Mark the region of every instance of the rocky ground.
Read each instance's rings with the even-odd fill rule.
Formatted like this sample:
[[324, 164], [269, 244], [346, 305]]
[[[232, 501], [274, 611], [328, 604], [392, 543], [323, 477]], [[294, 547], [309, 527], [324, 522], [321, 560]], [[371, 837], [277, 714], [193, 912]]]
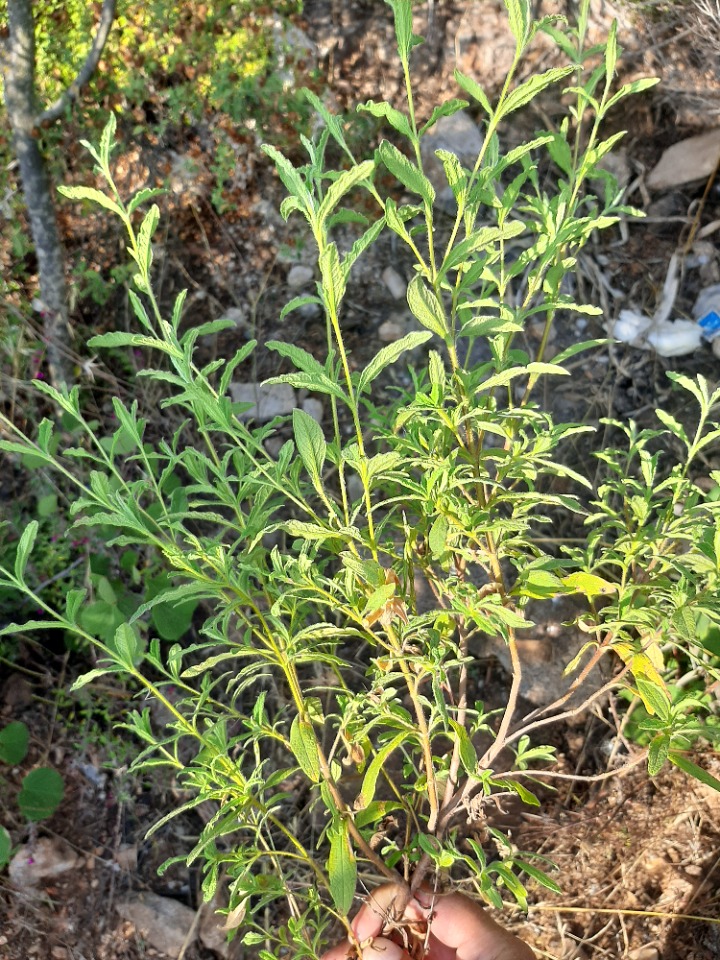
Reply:
[[[183, 815], [146, 841], [148, 828], [180, 801], [171, 779], [130, 777], [126, 770], [133, 747], [110, 730], [126, 706], [127, 690], [111, 685], [75, 701], [61, 692], [69, 658], [55, 651], [40, 668], [34, 650], [25, 648], [0, 686], [0, 723], [19, 718], [30, 726], [32, 749], [23, 768], [0, 770], [11, 793], [30, 764], [47, 761], [62, 771], [66, 787], [64, 804], [52, 820], [29, 832], [12, 809], [0, 815], [15, 841], [27, 844], [11, 875], [0, 876], [0, 960], [132, 960], [166, 956], [191, 960], [245, 956], [239, 947], [228, 948], [211, 909], [201, 905], [198, 872], [177, 864], [160, 879], [158, 865], [189, 848], [200, 827], [197, 813]], [[592, 30], [600, 38], [614, 15], [619, 16], [623, 79], [658, 73], [664, 84], [633, 102], [611, 124], [629, 131], [614, 161], [630, 202], [648, 214], [587, 247], [577, 277], [581, 296], [604, 307], [602, 319], [571, 318], [556, 333], [557, 349], [577, 339], [610, 334], [623, 309], [633, 339], [587, 354], [566, 389], [552, 398], [572, 420], [607, 416], [645, 420], [668, 396], [666, 369], [701, 372], [716, 383], [718, 361], [712, 345], [698, 336], [687, 353], [671, 358], [652, 348], [636, 317], [692, 320], [697, 294], [720, 281], [720, 194], [716, 180], [719, 143], [720, 81], [712, 54], [712, 3], [704, 20], [695, 10], [640, 19], [634, 8], [593, 2]], [[611, 709], [553, 731], [567, 779], [545, 797], [541, 813], [518, 816], [513, 838], [521, 849], [537, 851], [557, 863], [561, 897], [534, 890], [529, 918], [512, 917], [510, 923], [549, 960], [711, 960], [720, 956], [720, 801], [715, 793], [674, 771], [649, 780], [641, 764], [609, 777], [621, 748], [623, 765], [636, 754], [632, 743], [619, 743]], [[235, 349], [247, 337], [290, 339], [311, 351], [321, 351], [326, 337], [322, 318], [311, 308], [281, 325], [278, 311], [292, 296], [312, 288], [312, 248], [303, 229], [278, 217], [282, 188], [252, 136], [235, 137], [235, 178], [226, 188], [233, 207], [220, 217], [210, 204], [210, 158], [202, 127], [157, 140], [141, 140], [127, 150], [118, 174], [123, 189], [135, 189], [150, 177], [169, 178], [172, 191], [157, 249], [164, 302], [188, 286], [191, 318], [233, 317], [235, 329], [206, 344], [208, 357]], [[375, 0], [307, 0], [295, 44], [305, 44], [307, 67], [318, 67], [339, 111], [372, 97], [397, 98], [400, 88], [388, 11]], [[498, 88], [511, 52], [500, 2], [436, 2], [420, 5], [416, 29], [428, 37], [419, 54], [418, 110], [426, 113], [443, 97], [454, 95], [453, 66], [477, 77], [491, 91]], [[354, 361], [360, 364], [412, 325], [403, 295], [411, 268], [387, 238], [366, 256], [347, 297], [345, 322]], [[545, 622], [525, 648], [528, 703], [539, 704], [555, 689], [576, 641], [559, 609], [556, 622]], [[113, 260], [121, 244], [103, 219], [65, 217], [68, 247], [89, 257]], [[266, 403], [253, 384], [278, 372], [276, 355], [262, 351], [234, 388]], [[559, 104], [544, 100], [507, 135], [519, 139], [553, 120]], [[484, 659], [486, 689], [501, 688], [506, 679], [501, 649]], [[120, 371], [92, 371], [109, 396], [128, 387]], [[527, 73], [553, 63], [553, 51], [540, 44], [524, 68]], [[288, 395], [279, 401], [323, 416], [312, 398]], [[668, 273], [678, 284], [666, 315]], [[710, 451], [706, 469], [719, 468], [720, 452]], [[88, 166], [78, 153], [77, 180], [85, 178]], [[122, 290], [105, 311], [122, 309]], [[718, 775], [718, 761], [706, 756], [704, 763]], [[538, 3], [544, 13], [559, 5]], [[459, 150], [472, 135], [464, 129]], [[93, 239], [102, 223], [102, 245]]]

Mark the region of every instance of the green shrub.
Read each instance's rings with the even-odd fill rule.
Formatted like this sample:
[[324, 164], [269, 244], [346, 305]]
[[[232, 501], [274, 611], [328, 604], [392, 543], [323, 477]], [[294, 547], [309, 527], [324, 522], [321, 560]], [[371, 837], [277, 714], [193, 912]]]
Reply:
[[[671, 699], [665, 676], [668, 644], [707, 677], [712, 665], [696, 636], [697, 621], [720, 625], [718, 503], [691, 483], [690, 465], [720, 431], [710, 418], [720, 396], [702, 380], [673, 375], [673, 384], [698, 406], [697, 428], [692, 433], [662, 410], [657, 431], [615, 423], [618, 446], [597, 452], [605, 472], [599, 488], [562, 461], [563, 444], [593, 427], [557, 422], [535, 400], [540, 380], [570, 375], [569, 360], [602, 342], [582, 342], [547, 360], [547, 337], [558, 312], [599, 313], [565, 294], [563, 283], [588, 237], [626, 215], [615, 181], [597, 165], [620, 137], [600, 138], [600, 123], [616, 103], [653, 83], [639, 80], [612, 93], [618, 46], [613, 28], [598, 67], [598, 48], [585, 49], [588, 0], [573, 31], [550, 19], [532, 22], [529, 0], [506, 0], [517, 58], [494, 106], [474, 79], [457, 74], [458, 83], [482, 113], [484, 144], [473, 169], [438, 151], [458, 209], [446, 235], [435, 212], [435, 190], [423, 172], [420, 140], [439, 118], [468, 106], [452, 99], [421, 123], [414, 113], [409, 62], [413, 45], [409, 0], [390, 0], [407, 87], [407, 111], [386, 104], [364, 105], [387, 120], [406, 149], [384, 140], [371, 159], [355, 160], [339, 122], [308, 92], [325, 125], [298, 169], [274, 147], [265, 147], [288, 191], [281, 213], [305, 217], [318, 247], [318, 294], [290, 302], [284, 314], [313, 298], [327, 319], [327, 355], [318, 359], [291, 343], [267, 343], [293, 370], [272, 380], [321, 394], [330, 408], [327, 430], [301, 410], [268, 425], [248, 426], [227, 395], [232, 376], [256, 345], [200, 367], [193, 353], [198, 337], [226, 328], [225, 320], [183, 329], [181, 294], [170, 319], [163, 318], [151, 286], [152, 238], [160, 213], [153, 205], [136, 227], [139, 207], [153, 196], [145, 190], [125, 204], [114, 186], [110, 160], [115, 124], [112, 116], [98, 148], [89, 147], [108, 190], [64, 189], [66, 197], [102, 203], [124, 222], [136, 271], [130, 297], [140, 332], [103, 334], [90, 347], [144, 349], [158, 362], [141, 373], [168, 387], [163, 409], [178, 408], [191, 424], [151, 445], [137, 403], [112, 402], [120, 426], [110, 438], [101, 438], [83, 416], [79, 392], [37, 387], [82, 426], [83, 442], [59, 454], [52, 449], [53, 424], [44, 420], [34, 441], [6, 421], [15, 438], [0, 445], [8, 454], [33, 454], [78, 488], [71, 513], [78, 528], [113, 528], [118, 548], [158, 550], [174, 580], [99, 643], [82, 628], [83, 590], [69, 590], [64, 611], [55, 611], [36, 594], [25, 573], [37, 527], [30, 523], [3, 582], [32, 598], [44, 618], [5, 628], [6, 633], [53, 626], [96, 643], [103, 657], [76, 687], [110, 672], [132, 678], [164, 705], [172, 720], [158, 730], [147, 707], [129, 713], [126, 725], [143, 743], [135, 767], [167, 766], [190, 798], [160, 822], [208, 800], [216, 807], [188, 860], [204, 863], [206, 897], [228, 877], [233, 924], [244, 922], [245, 943], [264, 943], [263, 956], [318, 956], [332, 917], [346, 927], [361, 874], [405, 879], [413, 890], [431, 872], [471, 882], [485, 900], [499, 907], [507, 894], [525, 908], [528, 880], [558, 889], [538, 859], [486, 824], [485, 807], [509, 794], [537, 807], [536, 784], [555, 774], [551, 747], [530, 740], [565, 712], [566, 696], [542, 713], [524, 715], [518, 706], [521, 672], [517, 641], [532, 626], [528, 611], [570, 595], [583, 607], [576, 621], [587, 637], [575, 690], [602, 656], [621, 665], [611, 684], [638, 695], [653, 726], [647, 757], [653, 773], [667, 760], [716, 785], [684, 752], [700, 737], [714, 736], [705, 705], [692, 694]], [[362, 370], [353, 370], [343, 334], [342, 303], [356, 261], [385, 228], [395, 233], [417, 261], [407, 301], [421, 328], [382, 349]], [[555, 83], [572, 92], [571, 121], [505, 153], [497, 133], [508, 116]], [[488, 635], [504, 639], [514, 667], [504, 706], [497, 715], [469, 695], [474, 656]], [[140, 619], [159, 604], [183, 605], [198, 602], [207, 615], [197, 643], [141, 643]], [[554, 37], [571, 62], [514, 85], [516, 66], [538, 29]], [[386, 368], [424, 344], [432, 347], [399, 402], [384, 408], [373, 394]], [[359, 189], [371, 194], [379, 213], [347, 251], [331, 239], [336, 225], [362, 221], [347, 198]], [[580, 544], [556, 552], [544, 533], [559, 516], [585, 527]], [[537, 316], [545, 323], [536, 355], [521, 350], [517, 335]], [[391, 174], [414, 200], [400, 205], [375, 185], [379, 171]], [[686, 449], [680, 463], [661, 462], [658, 442], [671, 433]], [[343, 170], [325, 169], [325, 150], [331, 138], [348, 161]], [[540, 182], [536, 158], [545, 155], [559, 168], [554, 183]], [[434, 600], [421, 611], [416, 590], [423, 581]], [[488, 360], [472, 363], [475, 342], [483, 341]], [[275, 456], [266, 441], [290, 433]], [[79, 479], [78, 460], [91, 468], [87, 482]]]

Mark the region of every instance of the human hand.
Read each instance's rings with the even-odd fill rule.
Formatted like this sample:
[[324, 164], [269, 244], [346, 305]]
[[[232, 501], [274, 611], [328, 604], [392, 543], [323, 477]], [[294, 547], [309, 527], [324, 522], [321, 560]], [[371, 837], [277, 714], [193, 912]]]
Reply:
[[[400, 920], [413, 925], [412, 929], [418, 932], [421, 944], [425, 942], [425, 931], [429, 923], [426, 960], [537, 960], [528, 946], [492, 919], [480, 905], [459, 893], [437, 896], [422, 888], [407, 902]], [[388, 921], [392, 916], [393, 903], [401, 899], [405, 888], [398, 884], [389, 883], [373, 891], [352, 922], [354, 934], [362, 946], [362, 960], [412, 960], [399, 932], [393, 932]], [[349, 941], [345, 940], [325, 953], [322, 960], [345, 960], [354, 955]]]

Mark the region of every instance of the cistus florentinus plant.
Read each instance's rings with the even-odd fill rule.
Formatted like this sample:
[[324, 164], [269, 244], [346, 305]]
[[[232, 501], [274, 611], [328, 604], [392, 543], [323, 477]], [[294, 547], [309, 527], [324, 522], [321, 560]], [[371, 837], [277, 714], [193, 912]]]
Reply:
[[[390, 0], [407, 91], [406, 108], [371, 101], [361, 108], [383, 118], [395, 133], [367, 159], [356, 160], [339, 120], [308, 93], [324, 124], [301, 168], [267, 145], [288, 194], [281, 213], [305, 218], [317, 246], [317, 295], [327, 321], [327, 355], [316, 358], [290, 342], [267, 343], [293, 370], [272, 380], [321, 394], [330, 412], [323, 426], [301, 410], [265, 426], [247, 426], [226, 393], [234, 372], [256, 346], [248, 343], [232, 357], [198, 367], [193, 354], [198, 337], [224, 329], [225, 320], [183, 329], [183, 294], [166, 320], [150, 283], [157, 206], [135, 226], [138, 209], [154, 193], [144, 189], [125, 204], [115, 187], [110, 162], [115, 126], [112, 116], [97, 149], [87, 144], [107, 189], [64, 188], [66, 198], [100, 202], [124, 222], [136, 271], [130, 298], [140, 332], [105, 333], [90, 340], [91, 348], [142, 348], [159, 358], [141, 373], [167, 387], [164, 409], [179, 408], [182, 426], [152, 446], [136, 402], [112, 401], [119, 428], [102, 439], [84, 417], [79, 390], [37, 387], [83, 426], [84, 441], [58, 455], [50, 451], [54, 425], [45, 419], [32, 441], [7, 421], [6, 453], [34, 453], [78, 491], [71, 510], [75, 525], [114, 528], [116, 549], [151, 550], [164, 557], [175, 584], [139, 608], [100, 649], [100, 663], [75, 686], [117, 672], [160, 701], [172, 720], [159, 729], [146, 706], [128, 714], [127, 725], [144, 745], [134, 765], [170, 767], [188, 800], [158, 824], [203, 802], [215, 808], [188, 860], [204, 863], [206, 896], [228, 881], [231, 925], [271, 956], [316, 956], [347, 921], [356, 898], [384, 877], [406, 885], [463, 883], [498, 908], [505, 894], [527, 907], [526, 879], [558, 889], [537, 857], [519, 851], [504, 831], [488, 822], [487, 809], [509, 795], [537, 807], [534, 785], [553, 774], [553, 749], [533, 740], [547, 724], [582, 709], [565, 694], [543, 711], [520, 710], [518, 638], [532, 627], [527, 608], [572, 595], [587, 642], [576, 659], [575, 696], [601, 657], [614, 664], [613, 685], [631, 690], [647, 710], [650, 773], [669, 761], [712, 782], [682, 751], [713, 732], [702, 695], [671, 696], [665, 679], [668, 651], [684, 656], [703, 677], [712, 667], [696, 636], [697, 621], [718, 625], [718, 503], [691, 482], [693, 460], [720, 432], [710, 418], [720, 396], [701, 379], [672, 378], [698, 407], [697, 427], [692, 432], [661, 410], [657, 431], [616, 423], [617, 447], [598, 451], [604, 478], [598, 488], [562, 461], [562, 444], [592, 426], [557, 422], [537, 401], [540, 380], [570, 375], [568, 360], [602, 342], [579, 343], [548, 360], [548, 336], [558, 312], [600, 313], [567, 292], [579, 251], [591, 235], [626, 215], [615, 179], [598, 164], [622, 134], [601, 139], [601, 122], [616, 104], [654, 82], [641, 79], [612, 92], [618, 52], [614, 26], [604, 47], [586, 49], [587, 0], [574, 30], [556, 18], [532, 22], [529, 0], [505, 0], [517, 53], [495, 104], [472, 77], [455, 74], [469, 100], [451, 99], [420, 120], [414, 109], [409, 57], [415, 44], [409, 0]], [[416, 266], [406, 297], [420, 329], [385, 347], [362, 369], [353, 369], [343, 333], [343, 300], [358, 257], [388, 229], [411, 251]], [[436, 211], [435, 190], [424, 173], [420, 141], [439, 119], [470, 106], [479, 112], [485, 142], [471, 170], [446, 149], [437, 151], [457, 207], [450, 224]], [[509, 117], [553, 84], [570, 96], [569, 117], [558, 127], [504, 153], [501, 132]], [[79, 634], [83, 591], [70, 590], [64, 611], [51, 610], [34, 591], [26, 571], [36, 528], [31, 523], [3, 580], [29, 596], [46, 616], [5, 632], [49, 627]], [[514, 668], [503, 706], [493, 713], [472, 697], [474, 662], [490, 636], [503, 638]], [[147, 616], [156, 602], [181, 604], [199, 600], [208, 616], [191, 646], [162, 644], [148, 629]], [[569, 63], [516, 83], [521, 55], [540, 30], [552, 36]], [[375, 389], [382, 372], [420, 344], [430, 348], [413, 370], [410, 389], [390, 405]], [[546, 534], [552, 518], [572, 519], [580, 536], [560, 551]], [[518, 335], [538, 317], [545, 327], [535, 356], [520, 347]], [[357, 190], [372, 196], [378, 215], [369, 222], [351, 204]], [[350, 250], [332, 240], [336, 225], [361, 224]], [[381, 194], [379, 177], [393, 176], [409, 204]], [[659, 452], [668, 433], [686, 450], [677, 464]], [[330, 140], [344, 158], [343, 170], [325, 169]], [[288, 437], [274, 456], [266, 442], [279, 434]], [[539, 161], [557, 176], [539, 178]], [[602, 695], [593, 686], [584, 705]]]

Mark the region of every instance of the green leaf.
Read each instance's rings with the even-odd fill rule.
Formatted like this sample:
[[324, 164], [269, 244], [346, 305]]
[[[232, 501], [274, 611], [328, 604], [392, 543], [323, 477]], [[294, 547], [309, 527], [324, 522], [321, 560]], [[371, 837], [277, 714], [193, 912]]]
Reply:
[[183, 354], [179, 349], [166, 341], [140, 334], [125, 333], [120, 331], [94, 336], [88, 340], [88, 347], [105, 347], [109, 348], [129, 346], [138, 347], [145, 347], [159, 350], [177, 359], [183, 359]]
[[392, 174], [410, 191], [421, 196], [427, 205], [432, 206], [435, 199], [435, 191], [432, 185], [418, 167], [414, 164], [390, 142], [383, 139], [378, 148], [378, 153], [381, 160]]
[[638, 692], [648, 713], [652, 716], [656, 715], [662, 720], [669, 720], [671, 704], [669, 696], [663, 687], [644, 678], [637, 676], [635, 680]]
[[366, 808], [374, 801], [378, 777], [387, 759], [407, 738], [408, 734], [404, 732], [397, 735], [379, 749], [368, 766], [363, 779], [361, 790], [354, 803], [354, 808], [359, 811]]
[[302, 202], [305, 214], [309, 216], [313, 206], [311, 196], [300, 175], [287, 158], [273, 146], [262, 143], [261, 148], [274, 162], [281, 180], [290, 194], [296, 197]]
[[132, 214], [141, 204], [148, 200], [161, 195], [163, 195], [168, 192], [161, 188], [143, 188], [137, 192], [127, 205], [127, 210], [128, 214]]
[[487, 114], [489, 118], [493, 118], [493, 109], [487, 96], [478, 83], [470, 77], [466, 76], [456, 69], [454, 73], [455, 80], [461, 88], [481, 105], [483, 109]]
[[319, 783], [321, 775], [317, 742], [310, 722], [296, 716], [293, 721], [290, 732], [290, 743], [291, 749], [303, 773], [314, 783]]
[[542, 886], [558, 894], [562, 893], [561, 888], [544, 872], [523, 860], [513, 856], [515, 865]]
[[193, 616], [198, 604], [196, 598], [184, 602], [174, 603], [160, 602], [153, 606], [151, 614], [151, 621], [160, 637], [164, 640], [171, 642], [178, 640], [187, 633], [192, 624]]
[[12, 765], [21, 763], [27, 753], [29, 738], [29, 731], [25, 723], [18, 721], [11, 721], [0, 732], [0, 761]]
[[347, 917], [352, 907], [357, 881], [357, 862], [350, 842], [347, 822], [341, 820], [330, 832], [330, 850], [328, 860], [328, 876], [331, 894], [335, 905], [341, 916]]
[[317, 304], [321, 306], [322, 302], [319, 297], [312, 295], [303, 295], [299, 296], [296, 296], [283, 307], [280, 313], [279, 319], [283, 321], [289, 313], [303, 306], [310, 304]]
[[29, 557], [32, 551], [37, 536], [38, 528], [38, 521], [32, 520], [28, 524], [23, 533], [18, 544], [14, 567], [15, 576], [20, 583], [24, 583], [24, 576]]
[[64, 783], [62, 777], [55, 769], [44, 767], [33, 770], [23, 778], [20, 792], [17, 799], [18, 805], [23, 814], [29, 821], [34, 822], [46, 819], [53, 815], [62, 801], [64, 794]]
[[445, 516], [439, 515], [433, 523], [428, 536], [428, 544], [432, 556], [436, 559], [440, 559], [447, 551], [447, 541], [449, 529], [449, 522]]
[[116, 671], [112, 669], [99, 668], [95, 668], [90, 671], [78, 677], [73, 683], [70, 688], [71, 692], [75, 692], [96, 679], [107, 675]]
[[305, 467], [312, 480], [315, 487], [318, 491], [322, 491], [322, 472], [326, 457], [326, 443], [322, 429], [315, 419], [300, 408], [295, 408], [292, 415], [294, 436], [297, 449]]
[[80, 186], [59, 186], [58, 191], [65, 197], [72, 200], [86, 200], [110, 210], [118, 216], [125, 220], [125, 214], [116, 202], [97, 189]]
[[703, 769], [685, 757], [670, 750], [668, 757], [669, 761], [689, 775], [715, 790], [720, 792], [720, 781]]
[[344, 195], [359, 183], [369, 178], [373, 171], [375, 165], [373, 160], [367, 160], [354, 167], [341, 173], [328, 189], [318, 211], [317, 217], [319, 222], [323, 222], [335, 208]]
[[0, 826], [0, 869], [3, 869], [7, 865], [10, 860], [12, 848], [12, 844], [10, 836], [8, 832], [4, 827]]
[[530, 102], [538, 93], [572, 73], [574, 68], [571, 66], [560, 68], [552, 68], [541, 74], [533, 75], [510, 93], [499, 108], [504, 117]]
[[441, 162], [443, 166], [446, 179], [456, 201], [458, 201], [463, 191], [467, 185], [467, 177], [457, 156], [453, 153], [444, 149], [436, 149], [435, 154]]
[[403, 136], [410, 139], [412, 135], [412, 129], [409, 121], [407, 117], [388, 103], [384, 102], [377, 102], [373, 100], [369, 100], [364, 104], [358, 104], [357, 111], [368, 113], [380, 119], [384, 119], [398, 132]]
[[411, 350], [430, 339], [432, 334], [428, 332], [415, 331], [406, 335], [399, 340], [381, 349], [362, 372], [358, 382], [358, 395], [370, 385], [385, 368], [397, 361], [404, 352]]
[[423, 136], [426, 132], [434, 126], [440, 118], [452, 116], [460, 111], [469, 105], [468, 101], [460, 99], [453, 98], [435, 107], [434, 108], [428, 121], [423, 125], [419, 131], [419, 136]]
[[448, 335], [446, 320], [442, 305], [433, 291], [429, 290], [420, 275], [416, 275], [409, 284], [407, 295], [408, 304], [413, 314], [424, 327], [444, 340]]
[[58, 504], [58, 499], [56, 494], [48, 494], [38, 499], [37, 504], [37, 515], [44, 518], [51, 516], [57, 512]]
[[447, 719], [454, 732], [459, 744], [459, 753], [461, 764], [467, 776], [474, 778], [477, 776], [478, 757], [474, 746], [466, 729], [451, 717]]
[[596, 575], [580, 571], [562, 578], [562, 583], [566, 590], [575, 593], [583, 593], [588, 599], [599, 596], [605, 596], [617, 592], [618, 584], [606, 580]]
[[663, 766], [668, 758], [671, 740], [670, 736], [665, 734], [656, 737], [651, 741], [648, 751], [648, 772], [650, 776], [655, 776]]
[[504, 0], [508, 12], [509, 24], [512, 33], [516, 41], [516, 48], [519, 53], [529, 40], [532, 21], [532, 15], [530, 7], [529, 0]]
[[121, 623], [117, 628], [114, 635], [112, 646], [124, 666], [131, 670], [135, 669], [137, 662], [142, 658], [142, 647], [138, 636], [134, 628], [127, 623]]

